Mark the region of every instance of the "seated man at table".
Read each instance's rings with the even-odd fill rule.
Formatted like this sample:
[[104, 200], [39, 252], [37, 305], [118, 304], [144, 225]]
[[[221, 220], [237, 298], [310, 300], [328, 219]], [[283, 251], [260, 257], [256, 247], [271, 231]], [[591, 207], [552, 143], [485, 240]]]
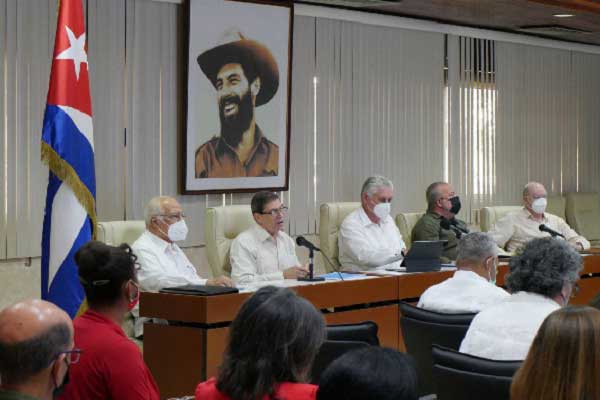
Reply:
[[[163, 288], [180, 286], [190, 284], [216, 286], [234, 286], [230, 278], [223, 276], [212, 279], [201, 278], [192, 264], [176, 242], [185, 240], [188, 232], [182, 208], [176, 199], [166, 196], [159, 196], [150, 200], [144, 210], [146, 230], [131, 246], [137, 257], [140, 268], [137, 273], [140, 289], [144, 291], [158, 291]], [[142, 336], [144, 318], [139, 318], [139, 310], [137, 306], [132, 312], [135, 318], [135, 337]]]
[[506, 277], [506, 285], [511, 295], [508, 299], [497, 304], [487, 307], [475, 316], [460, 347], [460, 352], [495, 360], [524, 360], [539, 328], [546, 317], [552, 312], [568, 304], [569, 300], [577, 291], [577, 283], [582, 267], [582, 256], [563, 240], [549, 237], [533, 239], [525, 245], [521, 254], [510, 259], [509, 266], [510, 272]]
[[400, 233], [390, 214], [393, 194], [393, 185], [390, 180], [382, 176], [374, 176], [368, 178], [364, 183], [361, 190], [361, 207], [351, 213], [345, 218], [340, 227], [338, 239], [339, 253], [339, 259], [343, 269], [355, 271], [374, 269], [399, 268], [401, 261], [401, 255], [406, 249]]
[[544, 225], [563, 236], [565, 240], [576, 249], [580, 251], [588, 249], [591, 245], [585, 238], [577, 234], [562, 218], [545, 212], [547, 204], [547, 194], [546, 190], [542, 184], [537, 182], [530, 182], [525, 187], [523, 191], [523, 208], [517, 211], [511, 212], [496, 222], [490, 233], [499, 247], [503, 248], [512, 253], [533, 238], [546, 237], [550, 236], [550, 233], [540, 231], [540, 226]]
[[455, 218], [456, 214], [460, 211], [461, 205], [460, 200], [451, 185], [445, 182], [435, 182], [428, 186], [426, 193], [426, 199], [428, 206], [427, 212], [422, 216], [414, 227], [411, 236], [413, 241], [447, 240], [447, 244], [444, 247], [442, 259], [445, 262], [456, 259], [457, 254], [458, 238], [461, 232], [468, 232], [468, 228], [465, 222]]
[[253, 282], [301, 278], [306, 276], [308, 272], [307, 268], [301, 265], [296, 255], [294, 240], [283, 231], [285, 218], [288, 208], [284, 206], [276, 193], [268, 191], [262, 191], [255, 194], [251, 201], [251, 209], [256, 225], [239, 234], [231, 244], [230, 253], [230, 260], [232, 271], [231, 275], [236, 284], [245, 284]]
[[498, 259], [496, 245], [492, 238], [486, 233], [477, 232], [462, 236], [458, 244], [458, 253], [456, 263], [457, 270], [452, 277], [439, 284], [429, 287], [421, 296], [417, 306], [428, 310], [443, 313], [476, 313], [488, 306], [501, 302], [509, 297], [508, 293], [495, 285]]

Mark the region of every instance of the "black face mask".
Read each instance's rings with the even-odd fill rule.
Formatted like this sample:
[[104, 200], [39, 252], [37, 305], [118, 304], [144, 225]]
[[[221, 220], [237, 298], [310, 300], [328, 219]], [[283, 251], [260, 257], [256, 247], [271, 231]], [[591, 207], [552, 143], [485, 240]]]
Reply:
[[[65, 388], [69, 381], [69, 370], [68, 368], [67, 371], [65, 375], [61, 384], [59, 385], [55, 383], [55, 388], [53, 391], [53, 398], [57, 398], [63, 393]], [[69, 369], [68, 363], [67, 364], [67, 365]]]
[[455, 215], [458, 214], [461, 208], [461, 204], [459, 196], [456, 196], [449, 199], [450, 203], [451, 201], [452, 206], [449, 211], [451, 213]]

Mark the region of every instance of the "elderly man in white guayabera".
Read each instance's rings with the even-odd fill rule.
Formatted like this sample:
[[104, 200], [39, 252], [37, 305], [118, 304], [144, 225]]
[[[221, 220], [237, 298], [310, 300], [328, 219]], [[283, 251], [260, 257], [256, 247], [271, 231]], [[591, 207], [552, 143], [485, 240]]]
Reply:
[[590, 243], [571, 228], [562, 218], [545, 212], [547, 204], [547, 191], [541, 183], [531, 182], [524, 187], [523, 194], [523, 208], [508, 214], [499, 220], [489, 232], [497, 244], [497, 245], [512, 253], [533, 238], [546, 237], [550, 236], [549, 230], [561, 235], [576, 249], [581, 251], [590, 248]]
[[[146, 225], [146, 231], [133, 243], [132, 248], [137, 257], [140, 268], [137, 274], [141, 290], [156, 291], [166, 287], [174, 287], [189, 284], [221, 286], [233, 286], [232, 280], [227, 277], [223, 276], [212, 279], [204, 279], [198, 276], [196, 269], [176, 242], [185, 240], [188, 232], [182, 207], [175, 198], [165, 196], [161, 196], [152, 198], [145, 207], [144, 214]], [[139, 318], [139, 308], [137, 307], [131, 312], [136, 317], [135, 326], [135, 334], [137, 338], [142, 335], [144, 318]]]
[[339, 252], [339, 259], [343, 269], [356, 271], [380, 268], [399, 268], [401, 260], [401, 254], [406, 247], [398, 228], [390, 215], [393, 192], [393, 185], [390, 180], [382, 176], [374, 176], [368, 178], [364, 183], [361, 190], [361, 207], [349, 214], [341, 224], [338, 238]]

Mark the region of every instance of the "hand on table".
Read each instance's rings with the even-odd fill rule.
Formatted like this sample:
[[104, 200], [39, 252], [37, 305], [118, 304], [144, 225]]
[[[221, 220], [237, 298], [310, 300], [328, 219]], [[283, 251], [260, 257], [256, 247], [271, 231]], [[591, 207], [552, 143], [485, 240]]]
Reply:
[[206, 285], [209, 286], [217, 286], [234, 287], [234, 284], [232, 280], [228, 277], [224, 276], [219, 276], [221, 277], [210, 279], [208, 279]]

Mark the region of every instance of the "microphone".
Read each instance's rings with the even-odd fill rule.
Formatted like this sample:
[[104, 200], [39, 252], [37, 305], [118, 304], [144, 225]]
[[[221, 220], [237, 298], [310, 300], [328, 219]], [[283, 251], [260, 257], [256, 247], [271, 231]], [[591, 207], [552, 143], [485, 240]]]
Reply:
[[452, 221], [445, 218], [442, 218], [440, 224], [442, 228], [448, 230], [452, 230], [456, 235], [457, 239], [460, 239], [463, 233], [469, 233], [464, 231], [455, 225], [457, 224], [455, 222], [453, 225]]
[[298, 236], [296, 240], [296, 243], [298, 246], [305, 247], [311, 250], [320, 252], [321, 250], [312, 243], [306, 239], [302, 236]]
[[565, 239], [565, 238], [563, 235], [556, 231], [548, 227], [544, 224], [539, 225], [539, 231], [550, 233], [552, 237], [555, 237], [559, 236]]
[[[337, 267], [332, 262], [321, 250], [312, 243], [302, 236], [298, 236], [296, 239], [296, 244], [299, 246], [308, 248], [310, 251], [310, 255], [311, 261], [309, 264], [309, 274], [310, 274], [308, 279], [313, 280], [323, 280], [318, 278], [314, 278], [313, 273], [314, 273], [313, 258], [313, 251], [320, 251], [324, 258], [333, 268], [335, 272], [337, 272], [342, 282], [344, 279]], [[300, 278], [299, 280], [305, 280]]]
[[450, 221], [451, 224], [463, 233], [467, 234], [471, 232], [469, 230], [468, 228], [464, 228], [458, 224], [457, 220], [454, 218], [453, 217]]

